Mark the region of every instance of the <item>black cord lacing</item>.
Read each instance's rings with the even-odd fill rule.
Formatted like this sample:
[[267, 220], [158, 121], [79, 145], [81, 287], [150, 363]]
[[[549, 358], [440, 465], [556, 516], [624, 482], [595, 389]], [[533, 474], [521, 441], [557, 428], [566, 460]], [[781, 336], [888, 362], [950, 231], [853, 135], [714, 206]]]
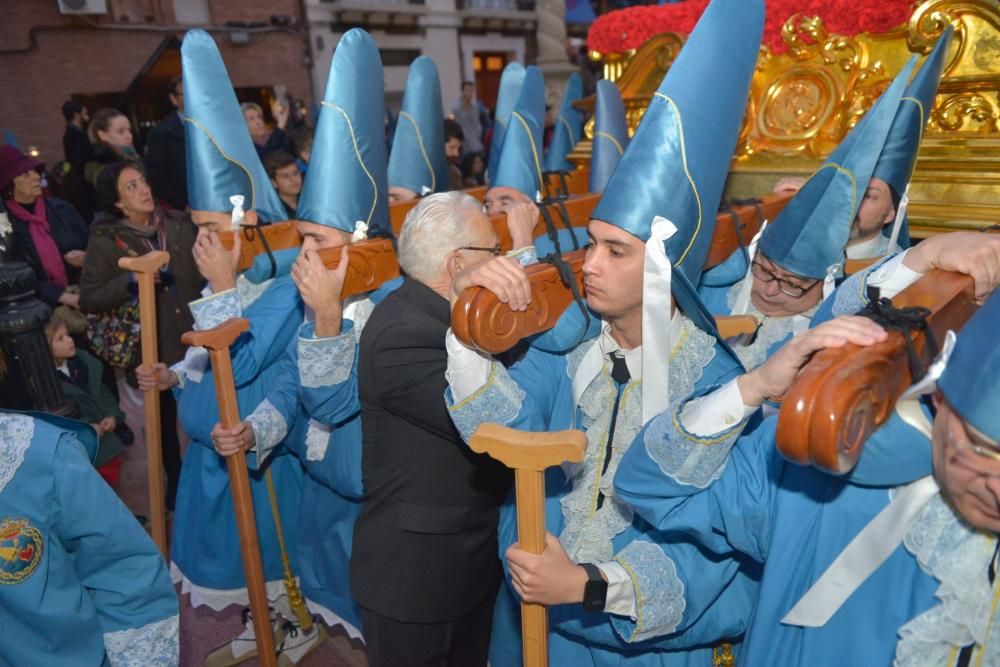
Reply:
[[733, 199], [723, 203], [719, 210], [722, 213], [729, 213], [731, 218], [739, 246], [748, 268], [751, 261], [748, 250], [748, 245], [743, 234], [744, 227], [735, 209], [740, 206], [753, 205], [756, 211], [758, 224], [763, 224], [764, 218], [763, 212], [761, 206], [762, 200], [755, 198], [747, 199]]
[[549, 264], [555, 267], [564, 286], [570, 290], [574, 301], [584, 316], [584, 324], [583, 331], [574, 346], [582, 342], [590, 325], [590, 314], [583, 296], [580, 292], [572, 267], [565, 261], [561, 255], [553, 253], [538, 258], [538, 262]]
[[241, 229], [244, 235], [244, 239], [248, 242], [253, 242], [255, 236], [259, 235], [263, 248], [267, 255], [270, 265], [270, 274], [268, 279], [273, 279], [276, 275], [277, 267], [275, 259], [266, 236], [259, 228], [267, 225], [256, 224], [258, 225], [243, 225]]
[[857, 314], [867, 317], [889, 331], [903, 332], [906, 343], [909, 368], [914, 383], [919, 381], [926, 375], [927, 369], [921, 363], [914, 346], [912, 332], [921, 332], [925, 334], [927, 348], [930, 353], [929, 358], [934, 359], [940, 350], [933, 332], [928, 325], [927, 318], [932, 311], [923, 307], [911, 307], [897, 308], [889, 298], [878, 298], [872, 291], [878, 288], [869, 288], [870, 303]]

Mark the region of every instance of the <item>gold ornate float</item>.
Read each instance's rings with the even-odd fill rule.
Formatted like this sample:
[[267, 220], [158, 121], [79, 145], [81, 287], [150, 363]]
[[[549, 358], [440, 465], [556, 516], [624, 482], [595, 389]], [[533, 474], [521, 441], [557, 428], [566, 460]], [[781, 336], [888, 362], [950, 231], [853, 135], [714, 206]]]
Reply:
[[[783, 176], [808, 176], [865, 113], [912, 54], [927, 54], [948, 22], [956, 27], [940, 88], [923, 141], [910, 191], [910, 218], [915, 236], [956, 229], [977, 229], [1000, 221], [1000, 6], [997, 0], [926, 0], [915, 9], [907, 24], [890, 32], [849, 36], [829, 34], [820, 18], [794, 15], [785, 22], [781, 36], [788, 48], [785, 53], [775, 54], [763, 46], [751, 88], [747, 115], [730, 173], [726, 197], [751, 197], [768, 191]], [[684, 36], [666, 32], [649, 39], [640, 49], [622, 54], [591, 54], [595, 60], [603, 60], [606, 75], [621, 87], [631, 133], [635, 129], [655, 89], [683, 45]], [[585, 128], [585, 136], [570, 157], [581, 164], [589, 159], [593, 127], [592, 119]], [[579, 103], [592, 112], [593, 97]]]

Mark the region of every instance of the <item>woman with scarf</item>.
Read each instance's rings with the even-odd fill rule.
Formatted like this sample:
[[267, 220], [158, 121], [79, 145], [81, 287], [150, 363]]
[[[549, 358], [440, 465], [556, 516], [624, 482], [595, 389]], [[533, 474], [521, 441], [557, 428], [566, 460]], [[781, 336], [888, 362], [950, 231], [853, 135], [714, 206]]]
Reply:
[[53, 308], [62, 305], [77, 309], [79, 298], [75, 288], [79, 280], [88, 240], [88, 226], [76, 210], [68, 203], [59, 199], [42, 196], [40, 171], [43, 167], [42, 163], [27, 156], [13, 146], [0, 146], [0, 188], [13, 230], [14, 257], [30, 265], [37, 277], [37, 296]]
[[[118, 259], [127, 256], [139, 256], [154, 250], [164, 250], [170, 253], [170, 263], [157, 276], [156, 303], [158, 359], [169, 366], [183, 359], [185, 349], [180, 340], [181, 335], [194, 327], [187, 304], [200, 296], [201, 279], [193, 260], [192, 251], [197, 232], [193, 222], [183, 213], [161, 210], [156, 204], [142, 165], [131, 161], [120, 161], [106, 166], [97, 179], [97, 193], [99, 206], [106, 216], [94, 222], [80, 283], [80, 307], [84, 312], [98, 314], [113, 311], [137, 297], [137, 286], [131, 273], [119, 268]], [[176, 404], [170, 391], [161, 393], [161, 434], [164, 466], [167, 476], [166, 507], [173, 510], [180, 468], [180, 460], [176, 421]], [[133, 367], [126, 370], [126, 380], [133, 388], [137, 386]]]
[[101, 108], [94, 113], [87, 130], [89, 139], [93, 147], [93, 157], [85, 164], [84, 171], [86, 179], [96, 188], [100, 172], [108, 165], [123, 160], [141, 160], [133, 145], [133, 135], [131, 125], [127, 116], [119, 110], [111, 108]]

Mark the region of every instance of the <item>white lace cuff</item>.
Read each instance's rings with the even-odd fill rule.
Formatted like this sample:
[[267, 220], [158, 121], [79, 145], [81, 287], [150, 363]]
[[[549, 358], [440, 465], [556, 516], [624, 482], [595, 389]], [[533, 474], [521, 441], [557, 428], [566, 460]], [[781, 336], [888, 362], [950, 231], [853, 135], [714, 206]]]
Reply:
[[524, 391], [513, 381], [499, 363], [491, 363], [489, 376], [485, 384], [464, 400], [449, 405], [450, 416], [464, 439], [468, 439], [480, 424], [490, 422], [506, 425], [518, 415], [525, 397]]
[[634, 621], [636, 617], [636, 604], [635, 593], [631, 578], [625, 568], [618, 562], [612, 561], [596, 564], [607, 580], [608, 586], [604, 612], [628, 617]]
[[731, 449], [742, 430], [745, 422], [741, 420], [710, 435], [703, 436], [688, 431], [682, 423], [680, 405], [676, 404], [649, 422], [644, 437], [644, 444], [648, 454], [668, 477], [682, 484], [703, 488], [721, 475]]
[[673, 633], [681, 622], [686, 605], [684, 585], [678, 576], [675, 564], [658, 545], [637, 539], [626, 547], [614, 558], [629, 575], [636, 598], [636, 617], [634, 621], [621, 616], [611, 615], [612, 626], [626, 642], [633, 643]]
[[506, 256], [515, 259], [523, 267], [533, 264], [538, 262], [537, 252], [534, 245], [525, 246], [525, 247], [508, 252]]
[[269, 400], [265, 399], [256, 409], [253, 413], [246, 418], [250, 423], [255, 435], [255, 443], [253, 449], [257, 457], [258, 467], [266, 461], [272, 451], [287, 436], [288, 426], [282, 415]]
[[320, 423], [310, 419], [305, 439], [306, 445], [306, 460], [313, 462], [322, 461], [325, 457], [333, 426]]
[[192, 302], [189, 305], [197, 330], [206, 330], [215, 327], [232, 318], [241, 317], [242, 309], [238, 291], [234, 288], [210, 295]]
[[320, 388], [342, 383], [348, 379], [354, 364], [356, 339], [353, 331], [349, 329], [336, 336], [319, 338], [306, 337], [301, 335], [298, 339], [298, 366], [301, 385], [306, 388]]
[[[892, 272], [890, 266], [895, 265], [901, 265], [903, 254], [888, 258], [876, 263], [864, 270], [851, 276], [835, 290], [833, 297], [832, 316], [853, 315], [867, 306], [869, 302], [866, 288], [870, 285], [882, 287], [878, 284], [870, 282], [871, 276], [880, 275], [883, 282]], [[914, 274], [911, 270], [905, 269], [907, 273]], [[882, 294], [890, 297], [895, 295]]]
[[104, 634], [103, 638], [109, 663], [113, 667], [176, 667], [179, 663], [179, 617], [175, 615], [160, 621], [156, 621], [139, 628], [128, 629]]

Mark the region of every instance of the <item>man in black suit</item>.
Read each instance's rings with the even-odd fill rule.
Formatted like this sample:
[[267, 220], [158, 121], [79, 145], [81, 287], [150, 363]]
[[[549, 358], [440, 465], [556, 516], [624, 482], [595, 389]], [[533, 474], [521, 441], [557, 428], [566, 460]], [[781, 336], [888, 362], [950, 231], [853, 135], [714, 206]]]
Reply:
[[493, 607], [501, 578], [497, 541], [498, 509], [510, 486], [511, 475], [501, 464], [468, 448], [453, 425], [445, 405], [447, 354], [444, 342], [450, 321], [450, 298], [455, 277], [501, 253], [496, 234], [475, 200], [457, 191], [427, 196], [408, 216], [399, 240], [399, 262], [406, 275], [404, 283], [375, 308], [361, 335], [358, 382], [362, 406], [364, 499], [355, 527], [351, 569], [352, 592], [361, 608], [371, 667], [418, 665], [486, 666]]

